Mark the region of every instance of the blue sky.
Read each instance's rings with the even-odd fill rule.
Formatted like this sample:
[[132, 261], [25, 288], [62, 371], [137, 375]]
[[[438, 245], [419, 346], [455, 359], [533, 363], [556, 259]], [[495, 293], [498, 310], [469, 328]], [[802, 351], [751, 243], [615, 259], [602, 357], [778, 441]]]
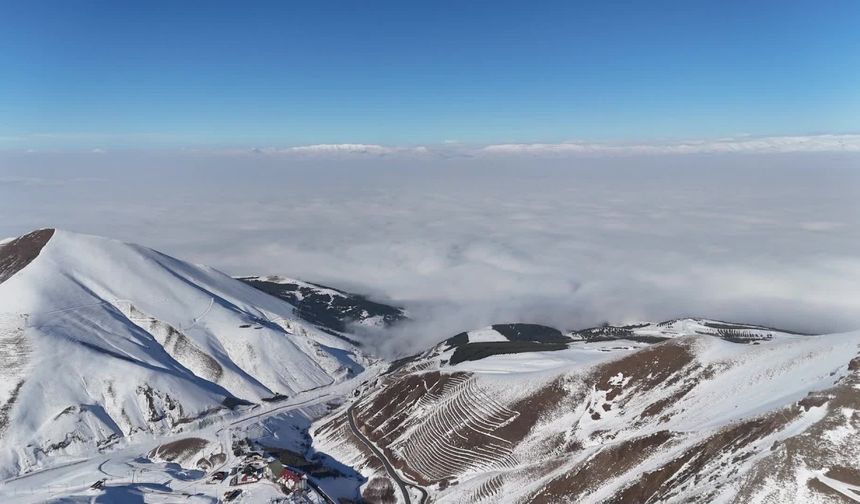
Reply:
[[244, 2], [190, 1], [0, 1], [0, 148], [256, 146], [354, 142], [394, 145], [437, 144], [449, 139], [472, 143], [594, 141], [641, 141], [749, 135], [860, 133], [860, 1], [820, 1], [478, 2], [336, 1]]

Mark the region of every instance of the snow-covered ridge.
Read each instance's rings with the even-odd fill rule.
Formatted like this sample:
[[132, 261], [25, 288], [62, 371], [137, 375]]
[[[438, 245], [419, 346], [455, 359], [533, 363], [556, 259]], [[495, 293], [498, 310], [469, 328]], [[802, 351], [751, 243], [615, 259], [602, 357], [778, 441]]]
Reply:
[[532, 372], [603, 360], [608, 352], [619, 349], [635, 350], [646, 345], [678, 338], [707, 335], [738, 344], [760, 344], [768, 341], [806, 337], [807, 335], [755, 325], [698, 318], [686, 318], [654, 323], [646, 322], [617, 326], [605, 325], [593, 328], [571, 331], [565, 334], [554, 328], [536, 324], [498, 324], [460, 333], [410, 359], [414, 361], [434, 362], [434, 366], [447, 366], [457, 370], [504, 374], [527, 370]]
[[296, 316], [334, 335], [345, 336], [351, 326], [355, 325], [374, 328], [385, 328], [407, 319], [407, 315], [404, 309], [372, 300], [365, 296], [348, 292], [333, 288], [287, 277], [271, 275], [258, 277], [239, 277], [240, 280], [262, 291], [286, 301], [294, 307]]
[[209, 267], [193, 265], [140, 246], [109, 239], [56, 230], [35, 257], [0, 284], [0, 410], [0, 473], [15, 472], [38, 465], [50, 457], [74, 455], [142, 432], [165, 433], [184, 423], [242, 403], [282, 397], [334, 383], [359, 372], [368, 359], [349, 343], [318, 330], [294, 316], [291, 305]]
[[54, 229], [41, 229], [33, 232], [21, 237], [9, 239], [0, 242], [0, 284], [28, 265], [31, 261], [37, 257], [46, 243], [50, 240], [54, 233]]
[[659, 322], [646, 322], [636, 323], [620, 326], [605, 325], [587, 329], [571, 331], [570, 336], [575, 339], [590, 341], [625, 339], [655, 342], [660, 340], [697, 335], [707, 335], [716, 336], [728, 341], [743, 342], [750, 342], [770, 340], [774, 338], [801, 335], [800, 333], [757, 325], [698, 318], [685, 318]]

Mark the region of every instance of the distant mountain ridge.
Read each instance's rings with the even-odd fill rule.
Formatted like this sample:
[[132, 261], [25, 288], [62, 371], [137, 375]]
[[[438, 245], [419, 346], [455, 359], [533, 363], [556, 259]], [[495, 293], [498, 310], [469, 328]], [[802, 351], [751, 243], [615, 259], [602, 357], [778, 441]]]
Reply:
[[323, 330], [339, 336], [345, 336], [352, 324], [368, 327], [386, 328], [408, 319], [407, 313], [403, 308], [374, 301], [363, 295], [351, 293], [330, 287], [281, 276], [272, 275], [268, 276], [237, 277], [242, 281], [260, 290], [285, 301], [293, 306], [297, 316]]
[[775, 337], [791, 335], [806, 335], [797, 332], [756, 325], [697, 318], [683, 318], [654, 323], [648, 322], [617, 326], [607, 324], [592, 328], [571, 331], [570, 335], [574, 338], [589, 341], [608, 341], [622, 339], [654, 343], [680, 336], [697, 334], [715, 336], [730, 341], [741, 343], [751, 343], [770, 340]]

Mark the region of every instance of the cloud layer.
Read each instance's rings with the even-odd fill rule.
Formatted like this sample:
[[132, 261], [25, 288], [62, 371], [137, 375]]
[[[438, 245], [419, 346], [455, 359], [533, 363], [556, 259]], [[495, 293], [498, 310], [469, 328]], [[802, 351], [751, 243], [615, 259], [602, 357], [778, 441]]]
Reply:
[[841, 135], [829, 134], [825, 135], [750, 137], [740, 137], [704, 140], [638, 143], [604, 143], [577, 141], [554, 143], [512, 143], [481, 145], [469, 145], [454, 141], [445, 141], [439, 146], [386, 146], [374, 144], [320, 144], [278, 148], [256, 148], [249, 151], [257, 154], [288, 156], [344, 157], [351, 156], [401, 156], [472, 157], [487, 156], [500, 157], [523, 156], [546, 157], [595, 156], [639, 156], [648, 155], [719, 154], [731, 153], [742, 154], [805, 153], [860, 152], [860, 135], [845, 134]]
[[621, 144], [608, 144], [580, 142], [521, 144], [506, 144], [488, 145], [479, 150], [483, 153], [507, 155], [512, 154], [551, 155], [580, 154], [635, 155], [730, 153], [787, 153], [810, 152], [860, 152], [860, 135], [818, 135], [809, 136], [748, 137], [666, 143]]
[[291, 147], [287, 148], [259, 148], [251, 150], [256, 154], [284, 155], [325, 156], [359, 155], [382, 156], [397, 154], [422, 154], [428, 152], [427, 148], [422, 146], [414, 147], [390, 147], [374, 144], [358, 144], [348, 143], [346, 144], [317, 144]]
[[602, 323], [703, 316], [769, 324], [802, 330], [842, 331], [860, 326], [860, 154], [850, 152], [749, 155], [744, 152], [676, 155], [666, 154], [584, 157], [427, 156], [363, 155], [336, 160], [302, 155], [224, 156], [218, 153], [107, 153], [0, 155], [0, 236], [18, 235], [36, 227], [55, 226], [135, 241], [196, 262], [207, 263], [233, 274], [281, 273], [370, 293], [406, 305], [419, 321], [389, 341], [388, 351], [411, 352], [456, 332], [495, 322], [532, 321], [570, 328]]
[[[521, 156], [558, 157], [583, 156], [625, 156], [736, 153], [756, 154], [860, 152], [860, 134], [820, 134], [816, 135], [771, 136], [742, 136], [712, 139], [702, 139], [682, 141], [619, 142], [570, 141], [555, 143], [506, 143], [479, 145], [452, 140], [444, 140], [434, 145], [387, 145], [360, 143], [338, 143], [302, 145], [286, 147], [261, 147], [220, 150], [221, 154], [239, 155], [250, 154], [284, 157], [309, 157], [326, 158], [416, 156], [440, 157]], [[159, 137], [152, 134], [130, 135], [94, 134], [59, 134], [13, 137], [0, 137], [0, 148], [15, 151], [37, 139], [73, 139], [77, 142], [98, 144], [87, 149], [94, 153], [106, 153], [100, 144], [136, 145]], [[200, 148], [198, 139], [189, 139], [195, 147], [191, 150], [211, 153], [220, 152], [216, 147]], [[164, 139], [170, 139], [175, 144], [179, 139], [165, 135]]]

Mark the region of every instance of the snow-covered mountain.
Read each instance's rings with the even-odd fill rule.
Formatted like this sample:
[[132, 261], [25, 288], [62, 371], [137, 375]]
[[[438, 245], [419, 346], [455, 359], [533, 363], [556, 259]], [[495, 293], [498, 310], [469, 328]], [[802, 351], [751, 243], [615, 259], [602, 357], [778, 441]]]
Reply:
[[52, 456], [82, 454], [140, 432], [164, 433], [195, 420], [252, 402], [274, 400], [331, 384], [360, 372], [368, 359], [352, 345], [298, 320], [290, 305], [211, 268], [186, 263], [150, 249], [113, 240], [57, 230], [39, 230], [0, 246], [0, 473], [15, 472], [38, 465]]
[[[336, 289], [282, 277], [231, 277], [205, 266], [193, 265], [140, 246], [97, 237], [46, 229], [0, 243], [0, 501], [21, 504], [40, 502], [220, 502], [231, 494], [245, 504], [287, 498], [287, 502], [458, 503], [824, 503], [860, 501], [860, 332], [811, 336], [755, 325], [694, 318], [564, 331], [538, 324], [502, 323], [454, 335], [417, 354], [390, 362], [366, 354], [352, 328], [408, 323], [404, 310]], [[288, 465], [305, 476], [312, 491], [296, 494], [280, 486], [271, 468]], [[266, 477], [242, 487], [214, 478], [220, 471], [235, 470], [245, 476], [266, 473]]]
[[559, 346], [561, 331], [525, 324], [500, 325], [457, 335], [418, 356], [398, 362], [388, 372], [359, 390], [356, 402], [313, 426], [315, 448], [360, 469], [373, 484], [375, 494], [386, 487], [390, 498], [409, 494], [413, 503], [421, 501], [420, 489], [436, 503], [733, 503], [854, 502], [860, 493], [860, 332], [815, 336], [799, 335], [762, 327], [688, 318], [664, 323], [571, 332], [572, 340]]

